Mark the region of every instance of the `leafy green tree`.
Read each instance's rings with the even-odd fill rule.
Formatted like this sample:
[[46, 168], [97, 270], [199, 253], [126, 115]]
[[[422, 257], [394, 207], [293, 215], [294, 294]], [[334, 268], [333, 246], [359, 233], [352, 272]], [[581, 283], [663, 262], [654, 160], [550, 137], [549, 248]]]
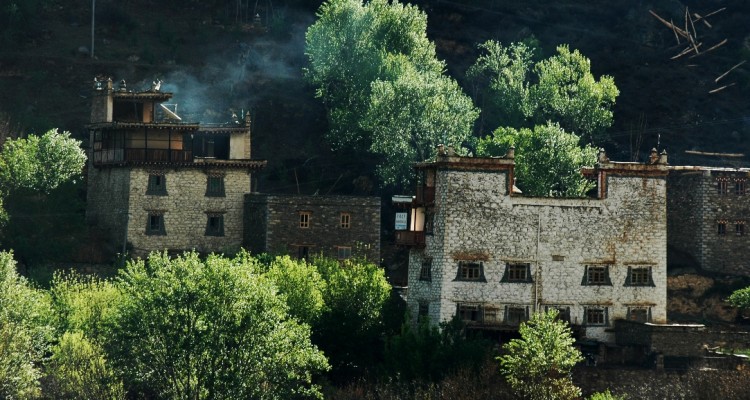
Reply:
[[383, 311], [391, 290], [382, 269], [371, 263], [358, 260], [348, 260], [343, 263], [332, 259], [317, 258], [312, 261], [326, 282], [323, 298], [325, 305], [318, 321], [313, 327], [313, 340], [328, 356], [332, 366], [332, 378], [344, 381], [360, 374], [374, 365], [382, 354], [377, 350], [383, 348], [384, 332]]
[[141, 260], [129, 262], [115, 282], [121, 297], [111, 325], [110, 339], [105, 347], [113, 363], [124, 372], [127, 384], [137, 386], [147, 395], [178, 399], [238, 398], [276, 399], [298, 397], [321, 397], [318, 388], [311, 384], [312, 374], [328, 369], [325, 356], [310, 343], [310, 328], [289, 317], [288, 308], [270, 280], [258, 274], [257, 269], [245, 255], [232, 260], [213, 255], [202, 261], [196, 253], [186, 253], [174, 259], [162, 254], [152, 253], [146, 262]]
[[52, 348], [52, 356], [47, 366], [47, 373], [49, 382], [45, 385], [45, 394], [54, 398], [63, 398], [87, 400], [117, 400], [125, 398], [125, 391], [121, 380], [119, 380], [114, 371], [105, 359], [103, 350], [100, 346], [86, 338], [83, 332], [77, 331], [73, 332], [65, 332], [57, 345]]
[[566, 131], [574, 133], [589, 140], [602, 140], [604, 131], [613, 124], [612, 108], [619, 93], [612, 77], [606, 75], [596, 79], [590, 71], [590, 61], [577, 50], [571, 51], [567, 45], [557, 46], [557, 54], [540, 61], [536, 61], [538, 51], [532, 39], [526, 43], [514, 43], [507, 47], [495, 41], [489, 41], [479, 46], [484, 52], [470, 69], [468, 75], [488, 87], [482, 92], [491, 99], [483, 111], [494, 117], [486, 119], [502, 127], [529, 128], [552, 121], [560, 124]]
[[575, 399], [580, 397], [582, 391], [572, 382], [571, 370], [579, 362], [583, 360], [580, 352], [574, 348], [570, 327], [565, 322], [556, 319], [558, 314], [557, 310], [551, 310], [546, 313], [534, 313], [529, 321], [521, 324], [519, 331], [521, 338], [512, 340], [503, 346], [505, 354], [499, 357], [501, 371], [515, 392], [526, 399], [538, 400]]
[[107, 340], [107, 325], [112, 319], [117, 305], [120, 301], [120, 293], [112, 282], [92, 276], [81, 275], [73, 272], [68, 273], [56, 272], [50, 290], [51, 299], [56, 318], [56, 326], [61, 337], [65, 332], [83, 332], [87, 337], [100, 345]]
[[6, 141], [0, 154], [0, 183], [3, 187], [11, 190], [23, 188], [41, 192], [48, 193], [63, 183], [79, 176], [86, 161], [86, 156], [80, 145], [80, 141], [71, 138], [69, 132], [58, 133], [57, 129], [52, 129], [41, 136], [31, 135], [27, 138], [14, 139]]
[[330, 127], [327, 138], [334, 148], [348, 147], [380, 156], [383, 161], [378, 172], [387, 184], [404, 181], [410, 172], [409, 162], [422, 161], [431, 156], [434, 142], [445, 140], [445, 144], [458, 149], [470, 135], [470, 130], [477, 114], [470, 100], [462, 94], [455, 82], [443, 75], [444, 63], [436, 58], [434, 44], [429, 41], [426, 34], [427, 18], [416, 6], [402, 4], [398, 1], [373, 0], [364, 4], [361, 0], [329, 0], [322, 4], [317, 14], [318, 19], [306, 32], [306, 50], [310, 63], [306, 75], [327, 107]]
[[420, 73], [408, 64], [395, 80], [378, 80], [373, 82], [369, 108], [361, 125], [371, 133], [372, 141], [371, 152], [380, 155], [383, 161], [378, 166], [378, 174], [386, 184], [406, 184], [410, 181], [412, 164], [429, 158], [438, 144], [443, 143], [451, 144], [460, 149], [461, 144], [468, 140], [478, 113], [471, 101], [462, 91], [455, 81], [441, 74]]
[[591, 395], [588, 399], [591, 400], [626, 400], [627, 398], [626, 396], [622, 395], [618, 395], [612, 394], [608, 389], [603, 392], [598, 392]]
[[581, 167], [594, 165], [596, 161], [597, 149], [589, 145], [583, 147], [579, 147], [579, 139], [576, 135], [566, 132], [557, 124], [548, 123], [547, 125], [536, 126], [533, 130], [526, 128], [518, 130], [511, 128], [498, 128], [492, 136], [479, 140], [477, 146], [477, 154], [485, 156], [501, 156], [507, 153], [511, 146], [515, 146], [515, 175], [519, 187], [525, 194], [533, 196], [580, 197], [594, 187], [594, 183], [584, 177], [580, 172]]
[[326, 284], [315, 266], [303, 260], [294, 260], [287, 256], [275, 258], [271, 263], [266, 276], [271, 279], [284, 297], [289, 308], [289, 313], [300, 321], [312, 325], [317, 321], [323, 311], [324, 305], [323, 294]]
[[734, 291], [730, 297], [726, 300], [735, 307], [744, 308], [750, 308], [750, 287], [745, 288]]
[[44, 292], [30, 287], [26, 280], [18, 275], [12, 253], [8, 252], [0, 252], [0, 398], [21, 399], [36, 398], [40, 393], [39, 379], [41, 375], [39, 368], [52, 337], [51, 310], [49, 299]]

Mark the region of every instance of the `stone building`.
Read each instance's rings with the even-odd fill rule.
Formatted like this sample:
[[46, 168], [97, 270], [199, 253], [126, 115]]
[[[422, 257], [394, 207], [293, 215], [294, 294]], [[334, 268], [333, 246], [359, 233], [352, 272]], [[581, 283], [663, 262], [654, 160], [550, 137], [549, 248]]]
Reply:
[[340, 259], [346, 259], [352, 257], [365, 257], [375, 263], [380, 262], [380, 219], [381, 203], [379, 197], [333, 196], [276, 195], [252, 193], [245, 196], [245, 247], [254, 253], [266, 252], [274, 254], [288, 254], [294, 257], [303, 258], [317, 254]]
[[123, 80], [115, 90], [110, 79], [94, 81], [91, 121], [88, 126], [90, 137], [87, 202], [87, 220], [107, 236], [105, 240], [113, 245], [115, 251], [126, 251], [135, 256], [142, 256], [154, 250], [176, 251], [194, 249], [203, 252], [238, 250], [243, 242], [243, 196], [251, 191], [251, 173], [264, 167], [265, 161], [251, 159], [251, 135], [249, 118], [222, 125], [203, 125], [184, 121], [163, 103], [171, 99], [172, 93], [161, 92], [156, 85], [151, 90], [136, 92], [127, 89]]
[[396, 237], [397, 243], [410, 246], [408, 308], [413, 316], [427, 317], [433, 324], [457, 316], [478, 329], [513, 330], [533, 312], [556, 308], [583, 338], [614, 343], [613, 322], [620, 319], [666, 323], [666, 245], [667, 237], [666, 204], [666, 154], [653, 154], [649, 164], [610, 162], [602, 151], [596, 166], [585, 172], [597, 182], [597, 198], [568, 199], [523, 197], [514, 190], [514, 163], [512, 150], [505, 158], [477, 158], [454, 156], [440, 149], [436, 161], [416, 165], [420, 179], [410, 212]]
[[750, 194], [747, 189], [748, 180], [750, 169], [678, 166], [669, 168], [667, 209], [669, 234], [668, 241], [670, 265], [682, 267], [698, 267], [707, 271], [738, 275], [750, 275], [750, 261], [744, 256], [750, 246], [750, 234], [747, 224], [750, 213]]

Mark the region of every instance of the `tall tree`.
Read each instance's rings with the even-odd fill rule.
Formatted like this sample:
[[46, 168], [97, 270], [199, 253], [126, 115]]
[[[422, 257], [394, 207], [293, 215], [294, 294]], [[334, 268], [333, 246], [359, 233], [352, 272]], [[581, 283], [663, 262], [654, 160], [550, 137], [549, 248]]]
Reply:
[[544, 313], [534, 313], [529, 321], [522, 323], [519, 329], [521, 339], [514, 339], [503, 346], [505, 354], [498, 358], [500, 362], [501, 370], [514, 391], [523, 398], [533, 400], [552, 400], [575, 399], [580, 398], [581, 391], [572, 381], [570, 373], [573, 367], [583, 359], [580, 352], [572, 346], [574, 341], [569, 327], [566, 322], [557, 319], [558, 312], [554, 309]]
[[[379, 170], [385, 183], [401, 182], [411, 173], [405, 160], [422, 161], [432, 155], [432, 145], [441, 139], [457, 149], [470, 137], [470, 128], [477, 114], [470, 100], [463, 95], [453, 81], [443, 75], [444, 63], [436, 58], [434, 45], [426, 37], [427, 18], [425, 14], [414, 6], [386, 0], [373, 0], [365, 4], [360, 0], [329, 0], [322, 5], [317, 14], [318, 19], [308, 30], [306, 36], [306, 50], [310, 63], [306, 75], [327, 107], [330, 127], [327, 137], [335, 149], [347, 147], [379, 155], [383, 161]], [[409, 109], [416, 113], [410, 116], [402, 111], [392, 117], [382, 112]], [[429, 121], [439, 113], [444, 113], [439, 121]], [[410, 96], [403, 95], [407, 91], [411, 91]]]
[[507, 153], [511, 146], [515, 146], [515, 174], [518, 186], [524, 194], [532, 196], [559, 197], [583, 197], [595, 184], [580, 173], [580, 169], [585, 166], [592, 166], [596, 161], [597, 149], [589, 145], [579, 146], [579, 136], [565, 132], [558, 124], [549, 124], [536, 126], [533, 130], [526, 128], [517, 129], [509, 128], [498, 128], [491, 136], [479, 140], [477, 146], [477, 154], [484, 156], [501, 156]]
[[172, 259], [165, 254], [153, 254], [147, 259], [130, 262], [116, 281], [121, 298], [116, 310], [107, 347], [115, 365], [124, 371], [128, 382], [163, 398], [188, 399], [231, 398], [265, 398], [320, 397], [317, 387], [311, 384], [311, 375], [328, 369], [326, 358], [310, 343], [310, 328], [289, 317], [286, 304], [269, 280], [258, 274], [254, 265], [247, 265], [248, 257], [242, 257], [232, 260], [213, 255], [202, 261], [196, 253], [188, 253]]

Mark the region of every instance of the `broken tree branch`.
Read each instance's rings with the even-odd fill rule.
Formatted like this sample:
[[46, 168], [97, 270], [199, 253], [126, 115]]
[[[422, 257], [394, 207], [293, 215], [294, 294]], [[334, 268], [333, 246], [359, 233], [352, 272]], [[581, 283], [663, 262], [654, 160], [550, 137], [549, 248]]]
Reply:
[[715, 79], [715, 83], [716, 83], [727, 75], [732, 71], [747, 62], [744, 60], [739, 63], [735, 65]]
[[736, 83], [737, 82], [733, 82], [731, 83], [723, 86], [716, 89], [714, 89], [708, 92], [710, 94], [716, 93], [727, 88], [735, 85]]
[[[680, 40], [679, 36], [676, 31], [673, 23], [670, 25], [672, 25], [671, 27], [676, 39], [678, 45], [680, 44]], [[670, 23], [672, 22], [671, 20]]]
[[668, 21], [667, 21], [662, 18], [652, 10], [649, 10], [650, 13], [661, 22], [666, 26], [671, 28], [681, 36], [687, 39], [688, 38], [688, 34], [684, 31]]
[[702, 21], [707, 27], [711, 29], [712, 27], [712, 25], [710, 23], [697, 13], [693, 13], [693, 15], [697, 18], [693, 21], [695, 22]]
[[[727, 43], [727, 41], [729, 40], [725, 39], [724, 40], [708, 49], [702, 53], [700, 53], [703, 54], [707, 53]], [[699, 55], [701, 54], [697, 54], [696, 54], [694, 55], [693, 55], [689, 58], [693, 58]]]
[[689, 13], [687, 5], [685, 9], [686, 19], [690, 21], [690, 24], [692, 28], [694, 37], [697, 37], [697, 31], [695, 28], [692, 18], [690, 18]]
[[715, 11], [705, 15], [706, 16], [703, 16], [704, 19], [710, 16], [714, 15], [723, 11], [726, 10], [726, 6]]
[[687, 54], [688, 54], [694, 50], [692, 46], [688, 46], [678, 54], [670, 58], [674, 60]]

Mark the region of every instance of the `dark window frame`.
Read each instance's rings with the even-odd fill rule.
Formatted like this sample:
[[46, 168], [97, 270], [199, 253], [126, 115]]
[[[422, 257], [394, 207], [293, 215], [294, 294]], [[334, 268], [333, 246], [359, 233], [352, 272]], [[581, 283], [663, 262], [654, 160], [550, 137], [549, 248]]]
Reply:
[[653, 266], [628, 266], [627, 275], [624, 286], [642, 287], [647, 286], [654, 287], [656, 286], [653, 280]]
[[583, 286], [612, 286], [611, 278], [609, 271], [609, 265], [586, 265], [584, 269], [584, 273], [581, 284]]
[[459, 261], [458, 265], [456, 278], [453, 281], [481, 282], [487, 282], [484, 273], [483, 262], [479, 261]]
[[208, 175], [207, 178], [206, 190], [205, 197], [226, 197], [225, 190], [225, 184], [224, 179], [226, 178], [222, 175]]
[[210, 236], [221, 237], [225, 236], [224, 227], [224, 213], [207, 213], [207, 221], [206, 225], [205, 236]]
[[[352, 247], [350, 246], [336, 246], [337, 254], [337, 259], [340, 260], [344, 260], [348, 259], [352, 257]], [[342, 250], [344, 254], [342, 256]]]
[[[652, 318], [652, 314], [651, 307], [645, 306], [627, 306], [627, 314], [626, 316], [627, 320], [641, 322], [651, 322]], [[641, 314], [643, 314], [643, 318], [640, 318]]]
[[[588, 326], [609, 326], [608, 307], [604, 306], [585, 306], [584, 309], [584, 324]], [[593, 318], [596, 321], [592, 322]]]
[[146, 195], [164, 196], [168, 196], [166, 185], [166, 174], [161, 174], [149, 173]]
[[164, 217], [164, 212], [149, 212], [147, 220], [145, 234], [148, 236], [166, 236], [166, 231]]
[[728, 222], [723, 220], [721, 221], [717, 221], [717, 235], [720, 236], [726, 236], [727, 230], [727, 226]]
[[339, 227], [342, 229], [350, 229], [351, 227], [351, 213], [347, 212], [341, 212], [340, 215], [340, 222]]
[[739, 221], [735, 221], [735, 235], [738, 236], [745, 236], [746, 231], [745, 230], [745, 225], [747, 223], [743, 220], [737, 220]]
[[420, 269], [419, 278], [420, 281], [426, 281], [430, 282], [432, 279], [432, 263], [433, 261], [431, 257], [425, 257], [422, 262]]
[[717, 194], [720, 196], [725, 196], [729, 194], [729, 179], [725, 178], [717, 178]]
[[429, 302], [423, 301], [419, 301], [418, 303], [417, 322], [421, 322], [425, 321], [429, 319]]
[[[483, 308], [481, 304], [473, 303], [456, 303], [456, 315], [464, 322], [468, 324], [475, 323], [483, 323]], [[468, 314], [469, 318], [465, 318]]]
[[735, 194], [739, 196], [744, 196], [746, 193], [746, 180], [744, 179], [736, 179], [735, 182]]
[[505, 270], [500, 282], [515, 283], [532, 283], [533, 279], [530, 271], [531, 263], [506, 263]]
[[545, 305], [545, 312], [554, 309], [558, 311], [557, 319], [568, 323], [572, 323], [571, 321], [570, 306], [554, 305]]
[[311, 226], [312, 212], [308, 211], [300, 211], [299, 214], [299, 225], [298, 225], [300, 229], [309, 229]]
[[509, 305], [505, 306], [503, 322], [507, 325], [517, 326], [529, 319], [529, 306]]

